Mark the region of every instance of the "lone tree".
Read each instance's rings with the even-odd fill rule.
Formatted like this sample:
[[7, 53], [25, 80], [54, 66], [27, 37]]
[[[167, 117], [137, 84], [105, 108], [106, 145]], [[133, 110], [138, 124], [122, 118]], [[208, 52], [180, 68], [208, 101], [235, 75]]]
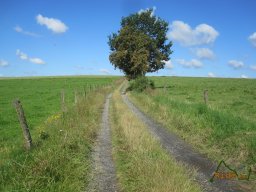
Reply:
[[160, 18], [153, 15], [153, 9], [148, 9], [148, 10], [138, 13], [133, 14], [127, 17], [123, 17], [121, 23], [121, 28], [118, 33], [114, 33], [109, 36], [109, 44], [111, 52], [109, 58], [110, 62], [114, 65], [115, 68], [118, 68], [123, 71], [126, 76], [130, 79], [134, 79], [138, 77], [143, 76], [148, 72], [154, 72], [160, 69], [164, 68], [165, 62], [169, 60], [169, 56], [172, 52], [171, 50], [172, 42], [167, 42], [166, 34], [168, 30], [168, 23]]

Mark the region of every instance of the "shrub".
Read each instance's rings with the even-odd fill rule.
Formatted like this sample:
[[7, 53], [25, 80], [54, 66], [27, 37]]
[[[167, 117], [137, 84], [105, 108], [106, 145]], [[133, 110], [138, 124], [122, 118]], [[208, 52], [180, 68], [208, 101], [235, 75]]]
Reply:
[[146, 77], [144, 75], [143, 77], [139, 77], [134, 80], [130, 81], [129, 86], [127, 90], [130, 91], [142, 92], [143, 91], [147, 89], [154, 89], [155, 87], [154, 82]]

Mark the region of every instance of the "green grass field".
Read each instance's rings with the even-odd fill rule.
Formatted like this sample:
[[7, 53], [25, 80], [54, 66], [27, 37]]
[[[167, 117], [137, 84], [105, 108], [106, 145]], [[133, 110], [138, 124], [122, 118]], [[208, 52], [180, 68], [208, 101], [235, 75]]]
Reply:
[[[0, 157], [0, 191], [25, 191], [29, 190], [64, 191], [73, 191], [80, 190], [86, 183], [86, 171], [89, 167], [88, 159], [91, 146], [100, 123], [101, 109], [106, 94], [111, 91], [113, 83], [120, 77], [102, 77], [90, 76], [88, 77], [64, 77], [5, 79], [0, 79]], [[28, 153], [24, 151], [22, 131], [18, 122], [16, 112], [12, 104], [14, 98], [20, 98], [27, 118], [34, 145], [33, 149]], [[61, 90], [65, 91], [65, 100], [68, 110], [65, 114], [61, 114]], [[74, 91], [77, 90], [80, 100], [75, 106], [74, 104]]]
[[[256, 163], [256, 80], [252, 79], [231, 79], [209, 78], [156, 77], [151, 77], [154, 81], [156, 85], [156, 89], [145, 93], [131, 93], [133, 100], [144, 111], [173, 131], [182, 137], [200, 151], [204, 153], [217, 162], [224, 160], [230, 164], [236, 166], [241, 165], [255, 167]], [[204, 104], [203, 93], [207, 88], [209, 100], [207, 105]]]
[[[106, 96], [109, 92], [114, 92], [110, 110], [110, 117], [113, 140], [113, 154], [117, 169], [117, 175], [120, 188], [124, 191], [173, 191], [200, 191], [199, 186], [193, 182], [194, 170], [186, 171], [186, 167], [172, 159], [149, 133], [146, 127], [127, 107], [122, 101], [117, 89], [122, 81], [119, 77], [112, 77], [83, 76], [79, 77], [53, 77], [0, 79], [0, 191], [85, 191], [90, 178], [89, 174], [91, 169], [91, 153], [101, 121], [102, 109]], [[217, 162], [223, 160], [233, 168], [241, 166], [253, 168], [252, 180], [256, 178], [256, 80], [250, 79], [187, 78], [183, 77], [150, 77], [156, 83], [156, 89], [152, 90], [149, 89], [141, 93], [132, 92], [128, 93], [133, 102], [146, 113], [172, 131], [176, 133], [198, 150]], [[32, 150], [28, 152], [24, 149], [22, 133], [12, 101], [17, 98], [21, 100], [31, 132], [33, 143]], [[65, 101], [68, 110], [64, 114], [61, 110], [61, 90], [65, 91]], [[209, 99], [207, 106], [204, 102], [203, 92], [208, 89]], [[75, 90], [78, 95], [78, 101], [75, 105]], [[151, 177], [157, 173], [157, 178], [153, 182]]]

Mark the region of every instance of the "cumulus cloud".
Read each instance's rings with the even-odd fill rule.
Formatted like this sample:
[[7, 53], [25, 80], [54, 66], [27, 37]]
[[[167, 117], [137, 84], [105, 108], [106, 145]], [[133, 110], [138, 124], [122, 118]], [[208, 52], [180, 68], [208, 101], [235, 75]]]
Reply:
[[[149, 10], [149, 8], [145, 8], [147, 9], [140, 9], [138, 12], [138, 14], [140, 14]], [[156, 8], [154, 5], [152, 9], [153, 9], [153, 11], [150, 16], [153, 17], [155, 13]]]
[[208, 77], [216, 77], [216, 75], [214, 73], [210, 72], [208, 73]]
[[252, 45], [256, 47], [256, 32], [255, 32], [247, 38], [249, 39], [249, 40], [252, 44]]
[[251, 69], [255, 71], [256, 71], [256, 65], [254, 65], [250, 66]]
[[5, 67], [9, 65], [9, 63], [7, 61], [0, 59], [0, 67]]
[[195, 52], [197, 57], [200, 59], [207, 59], [211, 60], [214, 59], [215, 55], [214, 55], [213, 51], [208, 48], [197, 48]]
[[176, 62], [181, 65], [188, 68], [199, 68], [203, 66], [203, 63], [200, 61], [196, 59], [192, 59], [189, 61], [187, 61], [183, 59], [177, 59]]
[[244, 65], [245, 64], [241, 61], [235, 60], [232, 60], [228, 61], [228, 64], [235, 69], [238, 69], [243, 67]]
[[18, 49], [17, 51], [16, 49], [16, 55], [22, 60], [28, 60], [29, 59], [27, 55], [26, 54], [22, 52]]
[[32, 63], [42, 65], [40, 64], [45, 64], [45, 63], [42, 59], [38, 58], [30, 58], [29, 56], [18, 49], [16, 51], [16, 55], [22, 60], [26, 60]]
[[171, 61], [172, 60], [167, 60], [169, 61], [161, 61], [165, 63], [165, 68], [168, 69], [173, 69], [174, 66], [173, 65]]
[[107, 69], [100, 69], [99, 71], [102, 73], [106, 74], [110, 74], [110, 71]]
[[23, 30], [21, 27], [17, 26], [14, 28], [15, 31], [20, 33], [24, 31]]
[[239, 77], [243, 78], [247, 78], [249, 77], [243, 74]]
[[171, 40], [178, 41], [181, 45], [186, 46], [190, 46], [208, 44], [213, 43], [220, 33], [211, 26], [206, 24], [201, 24], [197, 26], [193, 30], [188, 24], [183, 22], [184, 21], [173, 21], [170, 27], [171, 31], [168, 33], [167, 37]]
[[45, 63], [42, 59], [38, 58], [30, 58], [29, 61], [36, 64], [45, 64]]
[[58, 19], [45, 17], [40, 14], [39, 13], [36, 17], [37, 23], [41, 25], [45, 25], [47, 28], [55, 33], [63, 33], [67, 31], [68, 29], [68, 28], [63, 22]]
[[36, 37], [40, 37], [41, 36], [35, 33], [24, 30], [19, 26], [17, 26], [13, 29], [17, 32], [25, 35]]

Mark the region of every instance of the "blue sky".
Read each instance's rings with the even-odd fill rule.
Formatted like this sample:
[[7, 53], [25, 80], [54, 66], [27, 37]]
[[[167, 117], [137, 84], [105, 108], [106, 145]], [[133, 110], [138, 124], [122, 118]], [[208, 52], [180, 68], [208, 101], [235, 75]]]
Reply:
[[81, 75], [102, 74], [116, 75], [123, 74], [118, 70], [114, 70], [108, 59], [110, 51], [107, 42], [107, 36], [119, 29], [121, 18], [130, 14], [145, 10], [149, 8], [154, 8], [154, 14], [169, 22], [169, 30], [167, 36], [173, 43], [171, 60], [166, 62], [166, 68], [150, 75], [192, 76], [215, 77], [256, 78], [256, 0], [140, 0], [52, 0], [0, 0], [0, 76], [4, 77], [23, 76]]

